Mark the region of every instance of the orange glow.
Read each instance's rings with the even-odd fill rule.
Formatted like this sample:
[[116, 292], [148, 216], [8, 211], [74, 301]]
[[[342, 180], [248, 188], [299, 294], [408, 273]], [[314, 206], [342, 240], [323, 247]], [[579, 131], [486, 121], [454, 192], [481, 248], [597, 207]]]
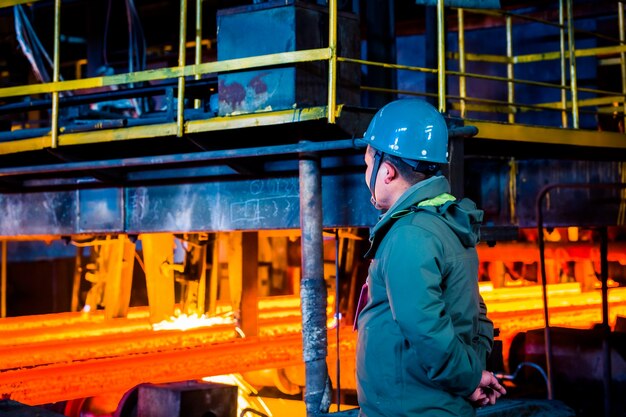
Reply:
[[231, 314], [228, 316], [224, 316], [208, 317], [204, 315], [193, 314], [189, 315], [185, 314], [180, 314], [179, 316], [173, 317], [169, 320], [164, 320], [158, 323], [153, 324], [152, 326], [155, 331], [164, 330], [186, 330], [204, 327], [208, 327], [218, 325], [234, 325], [235, 321]]
[[[230, 378], [239, 373], [278, 368], [284, 371], [284, 376], [295, 386], [304, 384], [304, 368], [302, 360], [302, 331], [300, 299], [298, 295], [262, 297], [258, 301], [258, 329], [256, 337], [246, 337], [238, 327], [230, 306], [218, 303], [216, 316], [178, 313], [168, 320], [153, 324], [147, 307], [131, 308], [126, 318], [106, 319], [102, 310], [0, 319], [0, 388], [0, 394], [30, 405], [96, 396], [108, 392], [124, 392], [144, 382], [161, 383], [224, 375]], [[518, 332], [545, 327], [542, 286], [535, 280], [504, 275], [513, 267], [501, 260], [514, 256], [521, 262], [529, 264], [538, 260], [535, 244], [498, 243], [495, 248], [479, 247], [479, 256], [489, 273], [501, 273], [501, 280], [480, 281], [479, 287], [488, 309], [488, 315], [500, 331], [506, 368], [511, 342]], [[590, 328], [602, 320], [601, 294], [597, 278], [562, 283], [558, 269], [568, 260], [584, 266], [578, 273], [587, 273], [590, 277], [599, 253], [588, 244], [547, 242], [547, 255], [559, 258], [548, 258], [549, 273], [547, 289], [551, 326]], [[327, 299], [328, 353], [327, 362], [330, 376], [336, 386], [336, 362], [338, 353], [341, 361], [341, 388], [350, 390], [356, 387], [354, 361], [356, 346], [356, 334], [349, 323], [337, 322], [335, 315], [335, 297], [331, 290]], [[608, 294], [610, 323], [614, 325], [617, 315], [626, 316], [626, 287], [619, 287], [611, 279]], [[626, 246], [610, 245], [609, 260], [626, 262]], [[336, 341], [337, 329], [341, 339]]]
[[[503, 342], [503, 355], [506, 368], [511, 341], [517, 333], [533, 329], [539, 329], [545, 327], [542, 287], [538, 285], [493, 289], [491, 285], [481, 283], [480, 289], [488, 310], [488, 315], [500, 331], [499, 339]], [[602, 323], [602, 305], [601, 294], [599, 290], [582, 292], [580, 283], [547, 284], [549, 315], [549, 324], [553, 326], [587, 329], [592, 328], [594, 324]], [[610, 288], [608, 292], [609, 312], [609, 322], [612, 327], [616, 320], [616, 316], [626, 316], [626, 287]]]

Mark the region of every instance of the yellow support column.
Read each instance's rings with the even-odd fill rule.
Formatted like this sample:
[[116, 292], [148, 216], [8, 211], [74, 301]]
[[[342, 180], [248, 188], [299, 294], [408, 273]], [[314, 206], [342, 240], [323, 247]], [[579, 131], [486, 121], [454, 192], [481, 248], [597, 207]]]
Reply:
[[566, 93], [567, 85], [566, 78], [567, 70], [566, 72], [565, 34], [564, 7], [563, 0], [559, 0], [559, 15], [560, 49], [560, 60], [561, 82], [561, 102], [562, 110], [561, 114], [562, 120], [562, 127], [566, 128], [568, 127], [567, 104], [567, 91]]
[[142, 234], [140, 237], [142, 244], [150, 317], [151, 322], [156, 323], [170, 318], [174, 315], [175, 295], [175, 288], [173, 270], [173, 261], [174, 239], [173, 235], [169, 234]]
[[[61, 0], [55, 0], [54, 11], [54, 27], [53, 72], [53, 83], [59, 82], [60, 78], [60, 16]], [[52, 98], [51, 121], [51, 140], [50, 147], [55, 149], [58, 145], [59, 121], [59, 91], [52, 91]]]
[[131, 293], [135, 250], [135, 244], [130, 241], [126, 235], [120, 235], [114, 242], [108, 245], [107, 257], [107, 261], [109, 265], [104, 295], [105, 317], [108, 319], [126, 317], [129, 306]]
[[514, 104], [515, 100], [515, 86], [512, 80], [514, 79], [514, 71], [512, 37], [512, 20], [510, 15], [505, 17], [506, 25], [506, 41], [507, 63], [507, 77], [509, 81], [507, 83], [507, 100], [509, 105], [508, 122], [513, 124], [515, 121], [515, 113], [514, 115], [515, 108]]
[[[187, 0], [180, 0], [180, 22], [179, 45], [179, 68], [184, 68], [186, 64], [186, 38], [187, 16]], [[184, 108], [185, 86], [185, 78], [182, 74], [178, 79], [177, 111], [177, 136], [182, 137], [184, 133]]]
[[[196, 19], [195, 42], [195, 65], [200, 65], [202, 58], [202, 0], [196, 0]], [[194, 102], [194, 108], [199, 109], [201, 106], [201, 100], [197, 99]], [[198, 80], [202, 79], [200, 74], [196, 74], [194, 78]]]
[[439, 112], [446, 113], [446, 84], [445, 39], [446, 34], [445, 27], [445, 15], [444, 0], [437, 0], [437, 14], [438, 24], [437, 28], [438, 40], [438, 86], [439, 108]]
[[234, 312], [237, 316], [241, 307], [241, 300], [243, 280], [243, 259], [242, 236], [242, 232], [233, 231], [228, 234], [228, 246], [227, 250], [228, 256], [228, 275], [230, 299], [231, 304]]
[[[624, 102], [622, 105], [622, 110], [624, 114], [622, 118], [622, 133], [626, 132], [626, 55], [624, 52], [620, 52], [619, 56], [620, 70], [622, 78], [622, 90]], [[617, 4], [618, 9], [617, 14], [619, 25], [619, 40], [621, 45], [623, 45], [626, 38], [624, 35], [624, 3], [620, 1]], [[624, 189], [622, 189], [622, 193], [624, 193]]]
[[217, 310], [217, 299], [220, 276], [220, 249], [224, 239], [224, 233], [217, 233], [215, 239], [211, 261], [211, 266], [208, 288], [208, 299], [205, 303], [208, 315], [212, 316], [216, 314]]
[[328, 2], [329, 6], [329, 48], [330, 52], [328, 76], [329, 77], [328, 84], [328, 123], [335, 123], [336, 115], [337, 74], [337, 5], [336, 0], [331, 0]]
[[566, 0], [568, 16], [567, 15], [568, 31], [568, 41], [569, 57], [570, 79], [572, 109], [573, 129], [579, 129], [579, 108], [578, 97], [577, 76], [576, 61], [574, 31], [573, 18], [574, 20], [573, 11], [573, 0]]
[[464, 9], [460, 8], [457, 10], [458, 20], [458, 39], [459, 61], [459, 73], [460, 71], [459, 81], [460, 111], [461, 118], [466, 118], [466, 79], [465, 75], [466, 69], [465, 44], [464, 25]]

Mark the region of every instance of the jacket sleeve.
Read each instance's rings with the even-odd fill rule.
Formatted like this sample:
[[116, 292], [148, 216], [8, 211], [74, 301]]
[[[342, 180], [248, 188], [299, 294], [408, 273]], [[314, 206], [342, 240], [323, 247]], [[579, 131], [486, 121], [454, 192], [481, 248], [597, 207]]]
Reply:
[[466, 343], [456, 334], [450, 317], [446, 311], [442, 293], [442, 269], [443, 248], [441, 242], [429, 232], [415, 226], [400, 226], [395, 229], [384, 254], [388, 295], [393, 316], [410, 347], [416, 350], [419, 363], [415, 363], [433, 384], [449, 392], [465, 397], [470, 395], [478, 385], [481, 377], [484, 361], [480, 359], [474, 348]]
[[482, 297], [480, 295], [480, 310], [478, 334], [479, 339], [478, 341], [477, 352], [482, 362], [483, 369], [486, 368], [487, 359], [492, 350], [493, 346], [494, 328], [493, 323], [487, 316], [487, 308]]

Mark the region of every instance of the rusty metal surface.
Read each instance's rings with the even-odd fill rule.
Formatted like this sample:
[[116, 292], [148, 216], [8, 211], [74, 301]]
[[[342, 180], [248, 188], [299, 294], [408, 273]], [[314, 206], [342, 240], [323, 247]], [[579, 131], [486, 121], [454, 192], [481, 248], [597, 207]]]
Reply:
[[[90, 233], [137, 233], [249, 230], [294, 229], [299, 228], [299, 192], [297, 176], [276, 178], [261, 178], [254, 180], [239, 180], [170, 185], [40, 193], [8, 194], [0, 195], [0, 208], [5, 215], [0, 218], [0, 235], [11, 236], [72, 235]], [[354, 226], [368, 227], [374, 224], [377, 214], [369, 202], [361, 171], [342, 175], [325, 173], [322, 179], [323, 227]]]

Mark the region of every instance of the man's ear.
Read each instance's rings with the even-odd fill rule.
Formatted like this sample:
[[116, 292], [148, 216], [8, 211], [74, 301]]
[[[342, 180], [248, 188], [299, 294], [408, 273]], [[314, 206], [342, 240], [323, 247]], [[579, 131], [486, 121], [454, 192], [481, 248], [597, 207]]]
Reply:
[[396, 168], [392, 165], [387, 162], [383, 162], [380, 169], [383, 173], [383, 176], [385, 184], [387, 184], [398, 176], [398, 173]]

